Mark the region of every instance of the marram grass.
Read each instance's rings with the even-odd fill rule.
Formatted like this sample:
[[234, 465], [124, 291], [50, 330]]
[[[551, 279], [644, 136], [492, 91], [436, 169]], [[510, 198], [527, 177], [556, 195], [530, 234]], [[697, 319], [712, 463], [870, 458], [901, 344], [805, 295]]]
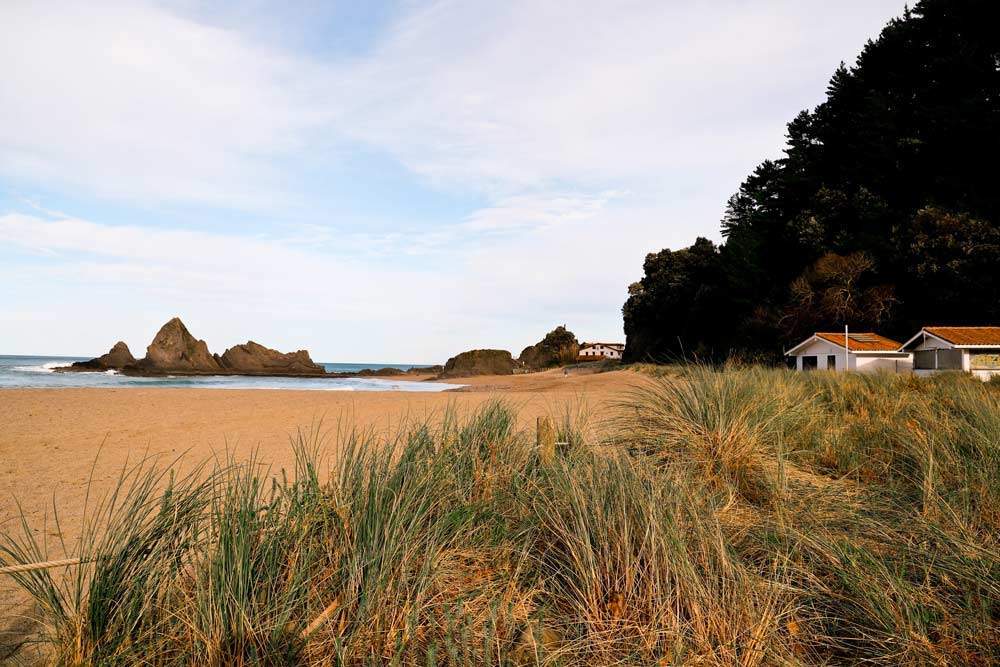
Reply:
[[[617, 407], [599, 442], [578, 411], [568, 410], [557, 419], [561, 445], [554, 460], [537, 456], [533, 432], [520, 431], [512, 407], [497, 401], [464, 418], [448, 413], [439, 422], [415, 425], [386, 443], [369, 433], [347, 432], [330, 444], [329, 472], [320, 464], [322, 444], [306, 433], [296, 438], [297, 469], [275, 473], [254, 460], [217, 462], [183, 477], [145, 464], [125, 471], [114, 494], [89, 510], [77, 554], [85, 561], [66, 577], [44, 570], [17, 575], [17, 582], [35, 598], [43, 660], [59, 665], [829, 665], [987, 665], [1000, 663], [1000, 390], [959, 376], [924, 380], [891, 376], [805, 375], [753, 367], [718, 370], [693, 366], [642, 382]], [[0, 557], [5, 563], [34, 562], [48, 556], [26, 524], [21, 533], [1, 536]]]

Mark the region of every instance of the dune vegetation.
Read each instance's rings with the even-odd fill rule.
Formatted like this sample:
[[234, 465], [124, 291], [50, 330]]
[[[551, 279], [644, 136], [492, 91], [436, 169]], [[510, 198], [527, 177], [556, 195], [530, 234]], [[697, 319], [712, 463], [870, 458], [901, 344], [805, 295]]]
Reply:
[[[641, 380], [606, 423], [590, 424], [572, 409], [555, 421], [557, 450], [538, 449], [534, 431], [519, 430], [513, 408], [498, 401], [471, 415], [411, 426], [389, 443], [369, 433], [343, 431], [326, 443], [304, 433], [297, 439], [297, 469], [276, 475], [256, 461], [216, 464], [184, 475], [146, 464], [124, 471], [116, 495], [94, 503], [75, 553], [83, 563], [68, 570], [36, 570], [16, 577], [37, 602], [41, 652], [54, 664], [238, 665], [243, 664], [371, 665], [633, 665], [997, 664], [1000, 651], [1000, 389], [963, 377], [916, 378], [792, 372], [760, 368], [688, 368]], [[0, 559], [9, 563], [41, 561], [49, 557], [26, 524], [22, 533], [2, 536]]]

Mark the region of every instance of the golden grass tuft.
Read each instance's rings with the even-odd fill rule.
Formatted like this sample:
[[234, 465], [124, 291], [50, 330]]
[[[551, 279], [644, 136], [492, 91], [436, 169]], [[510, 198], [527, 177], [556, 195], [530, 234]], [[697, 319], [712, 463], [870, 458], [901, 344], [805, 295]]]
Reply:
[[[89, 508], [83, 537], [72, 553], [84, 561], [65, 578], [45, 569], [16, 576], [35, 601], [51, 664], [242, 665], [658, 665], [995, 664], [1000, 662], [1000, 395], [994, 387], [959, 376], [924, 379], [795, 373], [756, 367], [714, 369], [695, 366], [671, 369], [637, 385], [600, 432], [577, 405], [550, 420], [560, 445], [540, 456], [534, 432], [520, 432], [511, 406], [495, 402], [464, 419], [449, 413], [436, 423], [414, 424], [387, 442], [353, 430], [341, 433], [329, 474], [319, 474], [322, 443], [304, 433], [296, 439], [297, 469], [274, 472], [254, 461], [220, 461], [183, 478], [144, 463], [124, 471], [116, 492]], [[19, 533], [0, 536], [0, 556], [5, 564], [46, 560], [45, 549], [25, 522]]]

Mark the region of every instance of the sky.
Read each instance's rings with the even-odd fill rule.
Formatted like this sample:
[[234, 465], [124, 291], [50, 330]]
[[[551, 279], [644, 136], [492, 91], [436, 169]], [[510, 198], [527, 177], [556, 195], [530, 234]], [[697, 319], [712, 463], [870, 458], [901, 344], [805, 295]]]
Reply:
[[439, 363], [461, 350], [484, 347], [519, 351], [562, 323], [583, 340], [624, 341], [620, 309], [647, 253], [691, 244], [698, 235], [717, 240], [726, 200], [760, 161], [781, 156], [787, 121], [822, 101], [829, 78], [841, 60], [849, 63], [905, 4], [896, 0], [712, 0], [386, 2], [139, 1], [37, 2], [0, 2], [0, 354], [99, 355], [121, 338], [140, 357], [160, 325], [176, 314], [215, 352], [249, 339], [283, 350], [308, 349], [317, 361]]

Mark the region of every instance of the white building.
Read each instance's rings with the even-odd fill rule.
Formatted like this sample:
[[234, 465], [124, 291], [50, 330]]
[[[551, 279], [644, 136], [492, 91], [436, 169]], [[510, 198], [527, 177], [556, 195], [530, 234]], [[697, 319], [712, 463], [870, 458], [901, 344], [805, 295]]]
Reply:
[[900, 372], [910, 371], [912, 367], [911, 354], [900, 350], [901, 346], [898, 342], [871, 332], [850, 333], [845, 344], [845, 333], [818, 332], [784, 353], [785, 357], [794, 358], [796, 370], [823, 370], [871, 372], [879, 371]]
[[578, 359], [585, 361], [591, 361], [603, 358], [617, 360], [621, 359], [625, 348], [624, 344], [612, 343], [582, 343], [579, 350]]
[[900, 348], [912, 353], [914, 372], [921, 376], [947, 370], [968, 372], [984, 380], [1000, 374], [1000, 326], [957, 327], [941, 326], [924, 327]]

